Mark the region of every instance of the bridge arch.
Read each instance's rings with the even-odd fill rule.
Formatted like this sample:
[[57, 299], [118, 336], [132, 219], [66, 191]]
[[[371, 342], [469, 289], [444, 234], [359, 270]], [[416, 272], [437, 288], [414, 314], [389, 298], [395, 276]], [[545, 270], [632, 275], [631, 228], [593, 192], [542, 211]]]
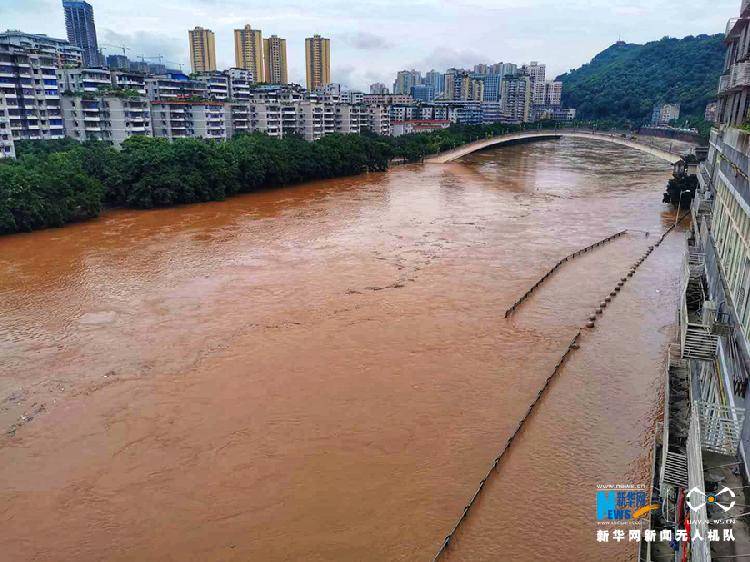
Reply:
[[551, 140], [566, 137], [581, 138], [611, 143], [626, 146], [652, 155], [673, 164], [681, 159], [680, 155], [649, 145], [612, 134], [565, 130], [545, 131], [527, 131], [509, 134], [477, 141], [426, 159], [424, 163], [442, 164], [454, 161], [474, 152], [493, 146], [498, 146], [509, 143], [531, 139], [540, 140]]

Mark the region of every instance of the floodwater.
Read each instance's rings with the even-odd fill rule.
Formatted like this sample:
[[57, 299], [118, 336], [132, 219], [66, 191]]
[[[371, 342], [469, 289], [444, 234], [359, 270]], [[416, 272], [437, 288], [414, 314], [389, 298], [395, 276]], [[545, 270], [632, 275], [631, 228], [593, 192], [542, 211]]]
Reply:
[[[670, 165], [629, 148], [568, 139], [489, 150], [448, 165], [409, 165], [378, 174], [313, 183], [207, 204], [152, 211], [115, 211], [87, 224], [0, 238], [0, 559], [16, 561], [124, 561], [431, 560], [497, 453], [587, 316], [672, 221], [674, 212], [660, 201]], [[633, 547], [595, 542], [595, 485], [647, 482], [666, 347], [672, 338], [683, 233], [678, 229], [646, 260], [566, 363], [488, 484], [446, 555], [451, 561], [631, 560]], [[562, 256], [625, 228], [628, 234], [565, 265], [507, 321], [503, 312]]]

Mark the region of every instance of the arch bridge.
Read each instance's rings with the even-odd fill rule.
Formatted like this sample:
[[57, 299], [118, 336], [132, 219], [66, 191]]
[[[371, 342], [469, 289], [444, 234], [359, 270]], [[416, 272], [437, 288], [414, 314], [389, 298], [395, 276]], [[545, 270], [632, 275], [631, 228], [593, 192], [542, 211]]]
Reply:
[[525, 131], [479, 140], [425, 159], [425, 163], [442, 164], [454, 161], [472, 153], [489, 147], [529, 140], [556, 140], [564, 137], [581, 138], [616, 144], [629, 147], [652, 155], [673, 164], [680, 160], [681, 156], [677, 153], [668, 151], [653, 144], [646, 144], [642, 139], [632, 140], [620, 135], [604, 133], [595, 133], [578, 130], [562, 130], [549, 130]]

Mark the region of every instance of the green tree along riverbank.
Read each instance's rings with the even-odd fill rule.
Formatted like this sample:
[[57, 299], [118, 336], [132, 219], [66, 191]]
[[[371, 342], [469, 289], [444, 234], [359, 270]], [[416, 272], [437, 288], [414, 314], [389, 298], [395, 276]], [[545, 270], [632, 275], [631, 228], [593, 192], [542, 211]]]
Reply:
[[16, 144], [18, 160], [0, 162], [0, 233], [24, 232], [47, 227], [59, 227], [67, 223], [95, 217], [106, 207], [154, 208], [190, 203], [222, 200], [232, 195], [312, 180], [354, 175], [370, 171], [385, 171], [394, 158], [414, 163], [428, 155], [447, 150], [485, 137], [516, 131], [519, 127], [495, 124], [482, 126], [454, 125], [447, 129], [392, 138], [369, 134], [330, 135], [311, 143], [298, 137], [274, 138], [258, 133], [238, 136], [220, 143], [195, 139], [168, 140], [144, 137], [129, 138], [118, 151], [106, 142], [78, 142], [71, 139], [52, 141], [21, 141]]

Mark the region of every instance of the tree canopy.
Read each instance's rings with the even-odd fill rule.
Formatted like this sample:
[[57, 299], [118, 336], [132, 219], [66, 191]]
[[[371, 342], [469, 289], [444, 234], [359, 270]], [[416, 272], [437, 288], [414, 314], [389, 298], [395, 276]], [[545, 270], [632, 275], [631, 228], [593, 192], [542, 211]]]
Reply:
[[725, 49], [722, 34], [690, 36], [680, 39], [666, 37], [643, 45], [618, 42], [595, 56], [590, 62], [557, 78], [563, 82], [563, 104], [576, 108], [579, 119], [632, 121], [637, 126], [649, 121], [654, 106], [659, 103], [679, 103], [681, 107], [681, 119], [687, 118], [693, 121], [702, 119], [706, 105], [716, 97], [719, 76], [722, 72]]
[[385, 138], [371, 133], [326, 136], [314, 142], [307, 142], [295, 135], [279, 139], [259, 133], [237, 135], [228, 141], [218, 142], [196, 139], [180, 139], [171, 142], [162, 138], [132, 137], [124, 142], [121, 151], [104, 142], [88, 141], [82, 144], [70, 139], [47, 141], [22, 141], [17, 144], [17, 160], [0, 162], [0, 233], [10, 233], [57, 226], [97, 216], [104, 206], [123, 206], [135, 208], [149, 208], [221, 200], [236, 194], [313, 180], [386, 170], [392, 160], [418, 161], [426, 156], [485, 137], [512, 131], [519, 127], [496, 125], [454, 125], [444, 130]]

